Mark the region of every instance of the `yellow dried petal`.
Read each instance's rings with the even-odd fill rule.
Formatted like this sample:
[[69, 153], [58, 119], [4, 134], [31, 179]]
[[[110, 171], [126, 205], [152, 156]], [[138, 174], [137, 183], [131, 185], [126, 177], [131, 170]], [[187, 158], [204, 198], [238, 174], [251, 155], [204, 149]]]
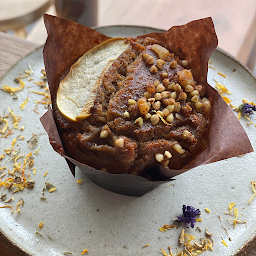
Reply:
[[236, 220], [237, 219], [239, 214], [238, 211], [238, 209], [236, 208], [233, 209]]
[[40, 230], [41, 230], [44, 225], [44, 222], [40, 222], [38, 225]]
[[45, 97], [49, 96], [49, 94], [42, 92], [35, 91], [29, 90], [29, 92], [30, 92], [41, 95], [45, 96]]
[[20, 211], [20, 206], [23, 206], [24, 204], [24, 200], [22, 199], [20, 199], [17, 204], [16, 207], [17, 207], [17, 211], [13, 212], [15, 213], [19, 213]]
[[226, 103], [230, 103], [232, 101], [227, 97], [224, 96], [222, 97]]
[[0, 88], [3, 90], [11, 94], [12, 94], [23, 89], [25, 86], [25, 84], [23, 80], [19, 79], [20, 85], [20, 87], [18, 87], [14, 88], [9, 86], [3, 85], [1, 86], [4, 88]]
[[225, 79], [226, 77], [226, 75], [225, 75], [220, 72], [218, 72], [218, 74], [224, 77]]
[[81, 184], [83, 181], [79, 179], [77, 180], [77, 184]]
[[231, 212], [231, 211], [235, 204], [236, 203], [232, 202], [230, 203], [229, 204], [229, 212]]
[[189, 235], [184, 233], [184, 237], [188, 239], [187, 243], [190, 243], [191, 241], [196, 239], [196, 237], [192, 235]]
[[205, 211], [208, 213], [212, 212], [211, 211], [210, 209], [206, 208], [205, 207]]
[[256, 195], [256, 188], [255, 190], [256, 186], [256, 181], [251, 181], [251, 186], [254, 194], [253, 195], [250, 199], [247, 204], [250, 204], [253, 199]]
[[28, 153], [24, 160], [23, 165], [23, 171], [25, 168], [26, 164], [28, 160], [32, 155], [32, 151], [29, 153]]
[[52, 192], [56, 191], [56, 189], [58, 188], [54, 187], [50, 189], [49, 192], [49, 193], [53, 193]]
[[161, 255], [165, 256], [169, 256], [161, 247], [161, 250], [163, 254]]
[[36, 175], [37, 170], [34, 166], [32, 169], [33, 173], [33, 175]]
[[28, 95], [26, 99], [22, 104], [21, 103], [20, 109], [23, 110], [28, 101]]
[[150, 244], [147, 244], [142, 247], [143, 248], [150, 246]]
[[85, 248], [81, 254], [82, 255], [86, 254], [88, 252], [87, 248], [86, 250]]
[[11, 110], [8, 106], [8, 109], [10, 113], [13, 120], [13, 127], [16, 129], [20, 128], [17, 126], [19, 126], [19, 122], [21, 118], [20, 116], [16, 116], [12, 110], [11, 112]]
[[12, 209], [11, 213], [13, 213], [13, 207], [8, 205], [4, 205], [6, 206], [0, 206], [0, 208], [11, 208]]
[[159, 231], [163, 232], [167, 231], [167, 229], [163, 227], [161, 227], [160, 226]]
[[220, 94], [224, 93], [231, 94], [231, 93], [225, 86], [221, 84], [216, 81], [216, 82], [215, 86], [217, 90]]
[[2, 128], [1, 130], [0, 128], [0, 132], [3, 134], [5, 134], [6, 131], [8, 127], [8, 120], [4, 119], [1, 119], [1, 121], [5, 124]]
[[42, 176], [46, 177], [49, 172], [48, 171]]
[[222, 244], [223, 244], [227, 247], [228, 247], [227, 243], [222, 239]]
[[238, 118], [239, 121], [242, 115], [241, 111], [239, 111], [238, 114], [237, 118]]
[[15, 129], [19, 129], [19, 123], [18, 122], [14, 122], [13, 125], [14, 130]]
[[248, 116], [244, 115], [244, 119], [245, 118], [251, 123], [247, 123], [247, 125], [252, 125], [254, 123], [252, 121]]
[[12, 142], [11, 148], [13, 148], [17, 140], [17, 138], [14, 138]]
[[39, 147], [34, 153], [36, 155], [38, 155], [38, 153], [40, 149]]

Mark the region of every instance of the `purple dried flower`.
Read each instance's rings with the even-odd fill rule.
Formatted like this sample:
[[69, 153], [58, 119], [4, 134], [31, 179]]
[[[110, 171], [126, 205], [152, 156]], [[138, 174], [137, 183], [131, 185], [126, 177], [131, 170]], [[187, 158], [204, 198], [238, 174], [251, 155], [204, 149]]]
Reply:
[[256, 106], [248, 103], [244, 103], [239, 106], [239, 110], [241, 111], [243, 115], [250, 115], [254, 114], [253, 111], [256, 111]]
[[178, 217], [178, 218], [181, 222], [185, 224], [190, 223], [192, 228], [194, 228], [194, 224], [196, 221], [195, 217], [198, 215], [202, 214], [201, 213], [199, 209], [196, 210], [194, 207], [190, 206], [183, 205], [183, 217]]

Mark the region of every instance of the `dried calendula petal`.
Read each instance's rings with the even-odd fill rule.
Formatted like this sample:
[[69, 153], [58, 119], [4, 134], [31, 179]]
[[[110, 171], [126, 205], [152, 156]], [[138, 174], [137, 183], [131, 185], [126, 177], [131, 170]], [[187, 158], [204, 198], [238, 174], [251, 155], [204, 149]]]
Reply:
[[[20, 116], [16, 116], [12, 110], [8, 107], [8, 109], [10, 113], [13, 120], [13, 126], [14, 124], [19, 122], [21, 118]], [[14, 128], [16, 129], [15, 126]]]
[[185, 229], [182, 229], [179, 240], [179, 243], [184, 244], [185, 242]]
[[247, 204], [250, 204], [253, 199], [256, 195], [256, 181], [251, 181], [251, 186], [254, 194], [253, 195], [250, 199]]
[[163, 227], [161, 227], [160, 226], [159, 231], [163, 232], [167, 231], [167, 229]]
[[39, 147], [34, 153], [36, 155], [38, 155], [38, 153], [40, 149]]
[[40, 230], [43, 228], [44, 224], [44, 222], [40, 222], [38, 225]]
[[6, 206], [0, 206], [0, 208], [11, 208], [11, 213], [13, 213], [13, 207], [8, 205], [4, 205]]
[[211, 237], [213, 234], [214, 233], [209, 233], [208, 229], [206, 227], [205, 232], [207, 237]]
[[51, 193], [57, 190], [57, 189], [58, 188], [54, 187], [50, 189], [49, 188], [49, 193]]
[[224, 77], [225, 79], [226, 77], [226, 75], [222, 74], [224, 73], [218, 72], [218, 74]]
[[230, 203], [229, 204], [229, 212], [231, 212], [231, 211], [235, 204], [236, 203], [232, 202]]
[[34, 166], [32, 169], [33, 174], [35, 175], [37, 170]]
[[237, 219], [239, 214], [238, 211], [238, 209], [236, 208], [233, 209], [236, 220]]
[[208, 213], [212, 212], [211, 211], [210, 209], [206, 208], [205, 207], [205, 211]]
[[13, 148], [17, 140], [17, 138], [14, 138], [12, 142], [11, 148]]
[[26, 99], [22, 104], [21, 103], [20, 109], [23, 110], [28, 101], [28, 95]]
[[222, 239], [222, 244], [223, 244], [227, 247], [228, 247], [227, 243]]
[[82, 255], [86, 254], [88, 252], [87, 248], [86, 250], [85, 248], [81, 254]]
[[216, 86], [217, 91], [221, 94], [225, 93], [230, 94], [232, 93], [225, 87], [225, 86], [221, 84], [216, 81], [215, 88]]
[[164, 251], [165, 250], [161, 248], [162, 254], [164, 256], [170, 256]]
[[0, 89], [5, 91], [11, 94], [13, 94], [18, 91], [22, 90], [25, 86], [25, 84], [23, 80], [19, 79], [20, 87], [16, 87], [16, 88], [4, 85], [1, 86], [4, 88], [0, 88]]
[[232, 101], [227, 97], [224, 96], [222, 97], [226, 103], [230, 103]]
[[17, 211], [13, 212], [15, 213], [19, 213], [20, 211], [20, 206], [23, 206], [24, 204], [24, 200], [22, 199], [20, 199], [17, 204], [16, 207], [17, 207]]

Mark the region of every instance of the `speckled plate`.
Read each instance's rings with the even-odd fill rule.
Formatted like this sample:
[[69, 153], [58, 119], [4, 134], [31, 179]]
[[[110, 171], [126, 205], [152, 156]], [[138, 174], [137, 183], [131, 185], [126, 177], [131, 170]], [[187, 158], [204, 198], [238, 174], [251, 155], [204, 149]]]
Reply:
[[[163, 225], [172, 223], [174, 219], [182, 214], [182, 204], [190, 205], [200, 209], [202, 222], [196, 222], [195, 227], [201, 228], [201, 232], [197, 229], [186, 229], [186, 233], [194, 235], [198, 238], [205, 236], [205, 228], [213, 233], [214, 251], [205, 251], [202, 255], [224, 256], [239, 255], [242, 248], [250, 248], [245, 246], [252, 245], [256, 229], [256, 197], [249, 206], [248, 201], [252, 195], [251, 181], [256, 180], [256, 173], [254, 169], [256, 162], [256, 152], [203, 166], [198, 167], [176, 177], [175, 181], [160, 186], [153, 191], [139, 198], [130, 197], [113, 193], [102, 188], [92, 182], [78, 169], [74, 179], [64, 159], [53, 150], [48, 142], [48, 138], [38, 118], [47, 110], [40, 104], [38, 108], [40, 114], [34, 113], [35, 100], [40, 100], [43, 96], [30, 92], [28, 102], [24, 109], [20, 111], [20, 106], [27, 96], [29, 90], [44, 91], [34, 83], [25, 78], [26, 85], [25, 89], [17, 93], [19, 99], [13, 100], [12, 96], [0, 90], [0, 114], [9, 106], [16, 115], [21, 115], [20, 125], [25, 125], [24, 131], [14, 130], [12, 135], [0, 139], [1, 156], [4, 148], [10, 148], [14, 138], [19, 135], [25, 136], [26, 140], [18, 140], [14, 147], [20, 148], [22, 153], [34, 152], [40, 147], [39, 154], [34, 156], [34, 167], [38, 168], [35, 175], [30, 171], [32, 177], [35, 181], [35, 189], [25, 189], [21, 192], [13, 194], [4, 187], [0, 187], [0, 193], [7, 193], [7, 199], [13, 196], [15, 200], [10, 203], [14, 208], [21, 197], [25, 203], [20, 212], [11, 214], [11, 208], [0, 209], [0, 223], [1, 239], [18, 255], [51, 256], [63, 255], [63, 252], [69, 252], [73, 255], [79, 255], [86, 248], [89, 255], [129, 256], [140, 255], [154, 256], [162, 254], [161, 248], [168, 252], [168, 246], [172, 246], [172, 252], [175, 253], [183, 249], [177, 242], [182, 228], [169, 230], [163, 233], [158, 230]], [[252, 101], [256, 101], [256, 80], [249, 71], [233, 58], [217, 48], [211, 57], [212, 65], [215, 69], [209, 68], [208, 82], [215, 87], [214, 79], [228, 88], [232, 94], [227, 96], [232, 100], [233, 105], [238, 106], [243, 98]], [[27, 70], [29, 63], [35, 73], [31, 76], [36, 81], [40, 80], [41, 70], [44, 66], [41, 47], [17, 63], [0, 81], [0, 85], [18, 86], [13, 80], [23, 70]], [[127, 26], [98, 27], [98, 31], [113, 37], [122, 36], [134, 36], [159, 30], [150, 28]], [[223, 214], [228, 211], [229, 202], [235, 202], [239, 213], [239, 220], [246, 221], [248, 225], [238, 224], [233, 229], [232, 216]], [[256, 126], [247, 124], [247, 120], [242, 118], [241, 122], [249, 137], [254, 148], [256, 144]], [[46, 201], [41, 200], [42, 190], [46, 181], [55, 185], [57, 189], [54, 193], [45, 192]], [[34, 133], [39, 135], [38, 146], [33, 149], [29, 149], [27, 141]], [[12, 170], [12, 162], [6, 156], [1, 162], [1, 167], [6, 166]], [[43, 228], [39, 231], [41, 235], [35, 233], [40, 222], [44, 222]], [[76, 184], [78, 179], [84, 180], [81, 185]], [[204, 207], [211, 209], [210, 213], [205, 212]], [[218, 74], [218, 72], [225, 74], [226, 78]], [[222, 239], [226, 242], [227, 247], [222, 243]], [[6, 205], [0, 200], [0, 206]], [[9, 124], [12, 129], [11, 118]], [[226, 228], [228, 233], [224, 230], [222, 226]]]

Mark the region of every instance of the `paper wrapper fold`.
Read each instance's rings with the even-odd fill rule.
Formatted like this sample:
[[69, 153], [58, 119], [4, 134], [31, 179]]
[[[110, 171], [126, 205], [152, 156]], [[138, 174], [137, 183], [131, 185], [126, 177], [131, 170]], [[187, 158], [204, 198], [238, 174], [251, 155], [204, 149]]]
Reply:
[[[45, 129], [48, 134], [50, 143], [55, 151], [65, 158], [74, 176], [76, 166], [83, 170], [89, 178], [97, 184], [111, 191], [122, 194], [133, 196], [140, 196], [152, 190], [159, 185], [171, 180], [171, 178], [188, 170], [197, 166], [252, 152], [253, 150], [247, 135], [242, 126], [231, 109], [217, 92], [207, 82], [208, 61], [217, 44], [217, 38], [215, 32], [213, 23], [211, 17], [194, 21], [182, 26], [176, 26], [163, 33], [153, 33], [140, 36], [141, 37], [152, 37], [162, 42], [169, 50], [182, 59], [188, 60], [195, 80], [206, 85], [206, 94], [212, 102], [212, 109], [207, 139], [208, 146], [185, 166], [181, 169], [177, 170], [167, 169], [159, 165], [154, 166], [148, 169], [143, 171], [143, 177], [127, 174], [111, 174], [91, 167], [77, 161], [69, 156], [68, 149], [64, 149], [55, 119], [53, 110], [50, 107], [45, 115], [41, 117], [41, 121]], [[56, 102], [56, 96], [60, 80], [65, 76], [74, 62], [88, 50], [110, 38], [109, 37], [87, 27], [68, 20], [45, 14], [44, 18], [48, 36], [44, 49], [44, 59], [48, 82], [51, 94], [52, 104]]]

